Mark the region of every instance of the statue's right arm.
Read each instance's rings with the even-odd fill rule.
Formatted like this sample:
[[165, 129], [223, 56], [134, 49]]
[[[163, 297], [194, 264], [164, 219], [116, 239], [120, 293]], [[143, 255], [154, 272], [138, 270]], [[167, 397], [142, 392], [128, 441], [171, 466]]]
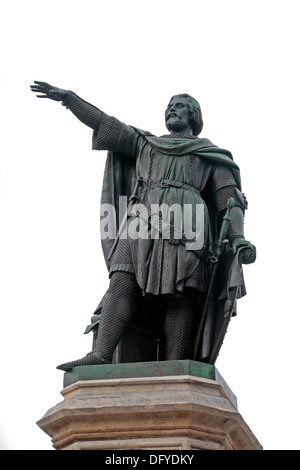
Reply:
[[57, 101], [61, 101], [63, 106], [70, 110], [78, 119], [93, 130], [93, 149], [100, 150], [106, 150], [119, 151], [131, 156], [135, 156], [135, 152], [137, 136], [133, 128], [122, 123], [117, 119], [108, 115], [94, 106], [84, 100], [71, 91], [61, 89], [52, 86], [44, 82], [35, 82], [35, 85], [31, 86], [32, 91], [42, 94], [36, 95], [40, 98], [48, 98]]

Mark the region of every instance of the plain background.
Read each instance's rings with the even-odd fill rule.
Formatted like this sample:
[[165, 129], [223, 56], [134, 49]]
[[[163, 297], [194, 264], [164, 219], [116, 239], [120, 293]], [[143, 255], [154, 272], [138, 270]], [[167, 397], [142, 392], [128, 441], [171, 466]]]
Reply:
[[298, 206], [299, 178], [299, 45], [298, 2], [291, 0], [217, 0], [87, 1], [66, 0], [49, 2], [12, 0], [0, 6], [1, 83], [0, 221], [1, 355], [0, 445], [1, 449], [52, 449], [50, 438], [35, 425], [46, 411], [61, 400], [63, 373], [55, 369], [57, 364], [83, 356], [91, 349], [91, 337], [82, 334], [109, 282], [101, 251], [99, 222], [101, 186], [106, 153], [91, 151], [91, 131], [57, 102], [38, 100], [29, 89], [34, 80], [47, 81], [55, 86], [69, 89], [120, 120], [159, 135], [165, 133], [164, 112], [171, 95], [188, 92], [200, 102], [204, 119], [202, 136], [231, 151], [241, 169], [243, 189], [249, 201], [245, 225], [246, 236], [258, 249], [257, 263], [244, 267], [248, 296], [239, 301], [238, 314], [232, 321], [216, 367], [238, 398], [239, 411], [265, 449], [299, 449], [299, 380], [298, 367], [299, 345], [299, 215]]

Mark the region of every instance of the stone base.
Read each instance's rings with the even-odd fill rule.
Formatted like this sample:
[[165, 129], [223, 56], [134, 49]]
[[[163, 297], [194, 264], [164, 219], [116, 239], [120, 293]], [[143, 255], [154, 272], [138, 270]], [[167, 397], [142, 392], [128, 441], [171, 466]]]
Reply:
[[79, 367], [64, 375], [63, 401], [52, 408], [36, 424], [51, 437], [55, 449], [68, 450], [184, 450], [188, 449], [223, 450], [258, 450], [262, 447], [237, 410], [236, 398], [214, 366], [189, 360], [181, 361], [139, 363]]

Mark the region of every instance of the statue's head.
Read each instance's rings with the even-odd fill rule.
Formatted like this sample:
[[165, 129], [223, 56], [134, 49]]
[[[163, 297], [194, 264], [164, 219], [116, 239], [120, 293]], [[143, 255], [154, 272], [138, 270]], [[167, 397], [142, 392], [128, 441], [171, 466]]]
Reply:
[[165, 113], [165, 118], [166, 126], [169, 131], [181, 131], [190, 126], [192, 130], [193, 135], [197, 136], [202, 131], [203, 123], [201, 109], [199, 104], [194, 98], [187, 94], [179, 94], [172, 97], [169, 103]]

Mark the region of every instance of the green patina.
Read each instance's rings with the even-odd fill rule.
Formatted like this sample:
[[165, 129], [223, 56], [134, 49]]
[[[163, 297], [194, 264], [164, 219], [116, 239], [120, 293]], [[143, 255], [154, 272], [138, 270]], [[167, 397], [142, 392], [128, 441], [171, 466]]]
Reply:
[[115, 379], [126, 378], [149, 377], [156, 377], [189, 375], [207, 379], [216, 380], [216, 371], [215, 366], [195, 361], [185, 360], [175, 360], [173, 361], [166, 361], [144, 362], [129, 363], [109, 364], [85, 366], [74, 367], [71, 371], [64, 374], [64, 385], [65, 387], [78, 381], [87, 380], [96, 380]]
[[237, 409], [237, 402], [236, 397], [230, 389], [227, 384], [214, 365], [204, 363], [190, 360], [175, 360], [173, 361], [139, 362], [131, 363], [124, 363], [96, 365], [74, 367], [71, 371], [64, 374], [64, 388], [80, 381], [105, 380], [139, 378], [165, 377], [176, 376], [191, 376], [214, 381], [220, 385]]

